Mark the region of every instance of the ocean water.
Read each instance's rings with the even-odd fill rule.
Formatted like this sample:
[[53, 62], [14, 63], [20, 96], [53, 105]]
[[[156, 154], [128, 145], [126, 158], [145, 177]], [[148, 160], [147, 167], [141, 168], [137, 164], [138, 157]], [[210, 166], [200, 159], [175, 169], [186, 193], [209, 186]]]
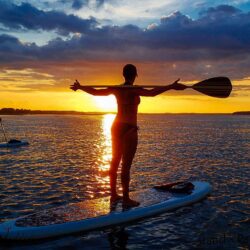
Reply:
[[[151, 187], [157, 184], [171, 182], [182, 179], [191, 180], [201, 180], [210, 182], [213, 188], [211, 195], [206, 199], [191, 206], [185, 207], [150, 218], [125, 225], [119, 226], [97, 231], [32, 242], [12, 242], [0, 241], [0, 249], [103, 249], [249, 249], [250, 239], [250, 116], [216, 115], [139, 115], [138, 122], [139, 128], [139, 144], [132, 168], [131, 191]], [[109, 192], [109, 185], [108, 170], [111, 157], [110, 126], [115, 115], [85, 115], [81, 116], [63, 115], [2, 116], [5, 127], [9, 137], [28, 140], [31, 145], [14, 149], [0, 148], [0, 222], [45, 209], [83, 200], [107, 196]]]

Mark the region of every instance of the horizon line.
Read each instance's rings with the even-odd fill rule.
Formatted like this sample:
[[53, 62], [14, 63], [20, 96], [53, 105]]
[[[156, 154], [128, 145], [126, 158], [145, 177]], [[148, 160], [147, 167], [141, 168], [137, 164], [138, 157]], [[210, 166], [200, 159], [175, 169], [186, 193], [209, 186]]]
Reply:
[[[68, 114], [72, 113], [73, 114], [115, 114], [118, 112], [110, 111], [85, 111], [65, 110], [34, 110], [19, 108], [1, 108], [0, 111], [0, 115], [15, 115], [19, 113], [20, 114], [36, 114], [36, 111], [38, 115], [40, 113], [47, 114], [45, 113], [50, 114], [54, 113]], [[249, 113], [250, 115], [250, 111], [235, 111], [233, 112], [154, 112], [138, 112], [138, 114], [218, 114], [216, 115], [224, 114], [228, 114]]]

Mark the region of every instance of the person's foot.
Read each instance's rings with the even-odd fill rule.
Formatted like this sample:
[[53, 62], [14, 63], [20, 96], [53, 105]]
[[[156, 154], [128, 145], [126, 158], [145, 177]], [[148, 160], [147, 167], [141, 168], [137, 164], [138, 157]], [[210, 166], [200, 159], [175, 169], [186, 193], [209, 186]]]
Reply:
[[123, 199], [123, 197], [117, 194], [115, 195], [111, 195], [110, 200], [111, 204], [112, 202], [113, 204], [118, 202]]
[[127, 208], [139, 206], [140, 204], [140, 203], [136, 201], [129, 198], [127, 199], [123, 199], [123, 207]]

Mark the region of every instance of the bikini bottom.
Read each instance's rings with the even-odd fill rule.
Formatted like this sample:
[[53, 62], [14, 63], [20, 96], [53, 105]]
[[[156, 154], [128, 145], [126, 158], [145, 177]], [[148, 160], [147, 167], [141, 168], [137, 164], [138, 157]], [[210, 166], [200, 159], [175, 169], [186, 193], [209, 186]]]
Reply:
[[122, 139], [126, 133], [132, 129], [135, 129], [136, 131], [140, 128], [137, 126], [132, 124], [120, 122], [117, 122], [113, 123], [113, 124], [111, 129], [112, 137], [115, 137], [117, 139]]

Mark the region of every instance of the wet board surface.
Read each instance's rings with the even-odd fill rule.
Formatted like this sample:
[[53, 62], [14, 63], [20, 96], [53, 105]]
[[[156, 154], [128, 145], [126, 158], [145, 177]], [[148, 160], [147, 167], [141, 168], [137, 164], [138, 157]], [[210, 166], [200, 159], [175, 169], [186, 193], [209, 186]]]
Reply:
[[[122, 212], [127, 211], [122, 208], [122, 202], [119, 202], [115, 205], [111, 206], [109, 201], [110, 197], [106, 197], [104, 198], [94, 199], [68, 205], [48, 210], [35, 214], [26, 217], [22, 219], [18, 219], [15, 225], [24, 227], [31, 226], [42, 226], [55, 224], [59, 224], [67, 222], [78, 221], [90, 218], [106, 215], [112, 213], [118, 212]], [[166, 192], [160, 192], [152, 188], [141, 191], [131, 193], [131, 198], [141, 202], [139, 207], [130, 208], [130, 210], [134, 210], [139, 208], [148, 206], [162, 202], [173, 197], [173, 194]], [[186, 195], [180, 194], [177, 196], [184, 196]]]
[[122, 203], [120, 202], [115, 206], [110, 205], [109, 197], [102, 198], [83, 201], [84, 202], [75, 203], [46, 210], [20, 218], [4, 222], [5, 223], [0, 224], [0, 237], [7, 239], [37, 239], [50, 237], [73, 233], [91, 230], [127, 222], [155, 215], [160, 213], [196, 202], [207, 196], [211, 190], [211, 186], [206, 182], [192, 182], [195, 187], [191, 194], [176, 194], [165, 191], [159, 191], [153, 188], [143, 190], [135, 192], [131, 192], [131, 198], [140, 202], [140, 206], [128, 209], [122, 209]]

